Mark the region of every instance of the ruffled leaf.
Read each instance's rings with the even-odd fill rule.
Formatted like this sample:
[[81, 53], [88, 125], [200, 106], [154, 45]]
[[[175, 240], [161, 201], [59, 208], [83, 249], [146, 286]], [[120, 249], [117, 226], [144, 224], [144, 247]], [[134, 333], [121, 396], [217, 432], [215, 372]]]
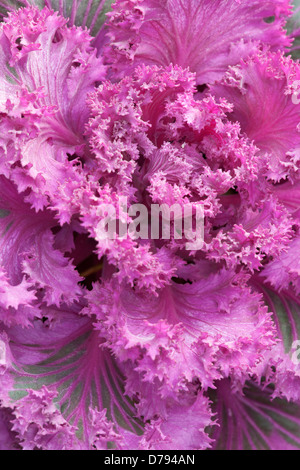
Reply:
[[174, 282], [157, 296], [150, 299], [125, 287], [120, 289], [114, 284], [108, 283], [102, 287], [95, 285], [93, 292], [89, 295], [90, 305], [84, 312], [89, 315], [94, 314], [97, 319], [95, 326], [107, 340], [107, 343], [120, 360], [132, 362], [133, 366], [141, 375], [143, 381], [157, 383], [162, 396], [174, 396], [181, 390], [186, 390], [187, 382], [192, 382], [194, 378], [199, 379], [203, 387], [212, 386], [215, 379], [233, 373], [242, 380], [246, 371], [250, 371], [261, 358], [261, 353], [274, 344], [274, 329], [270, 316], [262, 305], [259, 297], [247, 288], [243, 279], [228, 271], [224, 270], [199, 281], [182, 285]]
[[166, 448], [172, 450], [200, 450], [207, 449], [210, 445], [212, 441], [207, 434], [206, 429], [213, 424], [211, 418], [211, 412], [208, 405], [208, 399], [199, 393], [196, 399], [191, 398], [189, 404], [179, 403], [169, 407], [167, 420], [159, 418], [152, 421], [146, 425], [144, 435], [141, 440], [140, 445], [140, 449], [155, 450], [165, 450]]
[[[47, 211], [36, 213], [17, 191], [14, 185], [4, 177], [0, 177], [0, 204], [3, 216], [0, 220], [0, 265], [6, 278], [3, 285], [2, 302], [7, 308], [12, 307], [16, 308], [21, 304], [28, 305], [35, 295], [27, 289], [43, 288], [46, 302], [59, 304], [63, 301], [69, 303], [82, 293], [78, 285], [80, 278], [71, 262], [66, 258], [62, 252], [54, 248], [55, 238], [51, 230], [57, 225], [53, 215]], [[5, 301], [5, 294], [14, 296], [15, 300]], [[14, 293], [10, 294], [14, 291], [12, 286], [16, 286]], [[23, 274], [28, 274], [25, 280]], [[11, 289], [9, 294], [9, 285]], [[22, 293], [22, 297], [18, 298]]]
[[98, 33], [106, 18], [105, 16], [111, 5], [112, 0], [90, 0], [68, 2], [70, 1], [67, 0], [3, 0], [0, 3], [0, 15], [3, 16], [9, 12], [21, 7], [29, 5], [35, 5], [40, 8], [47, 7], [56, 11], [61, 15], [68, 19], [68, 24], [71, 26], [75, 25], [89, 28], [94, 36]]
[[[21, 192], [30, 187], [29, 201], [38, 210], [52, 202], [57, 205], [57, 198], [62, 199], [69, 219], [73, 209], [69, 199], [64, 193], [65, 184], [73, 183], [80, 187], [84, 185], [84, 177], [79, 159], [84, 153], [85, 141], [82, 135], [89, 113], [86, 103], [87, 94], [94, 89], [95, 83], [104, 79], [105, 69], [101, 59], [96, 57], [96, 51], [91, 45], [92, 38], [87, 31], [77, 27], [67, 28], [65, 19], [47, 8], [40, 11], [37, 7], [27, 7], [11, 13], [2, 25], [0, 35], [2, 50], [0, 57], [0, 71], [2, 75], [0, 90], [0, 106], [2, 112], [0, 125], [4, 134], [2, 146], [3, 160], [0, 167], [4, 175], [12, 177]], [[63, 214], [62, 221], [66, 220], [67, 216]]]
[[240, 123], [242, 129], [261, 151], [262, 155], [268, 152], [268, 160], [266, 176], [276, 182], [288, 176], [294, 179], [299, 169], [299, 158], [298, 154], [300, 142], [299, 123], [299, 107], [295, 85], [300, 76], [299, 65], [289, 58], [285, 57], [281, 54], [273, 54], [268, 51], [256, 55], [236, 66], [231, 67], [220, 84], [216, 84], [211, 87], [211, 92], [218, 97], [225, 98], [235, 106], [229, 118]]
[[299, 256], [300, 250], [300, 238], [299, 236], [290, 243], [288, 250], [280, 255], [280, 257], [269, 263], [264, 269], [263, 274], [266, 279], [277, 291], [281, 291], [283, 289], [287, 290], [292, 285], [296, 294], [300, 295], [300, 260]]
[[12, 425], [13, 415], [9, 409], [0, 408], [0, 450], [18, 450], [20, 447], [18, 441], [16, 437], [16, 433], [12, 430], [13, 424]]
[[[284, 17], [289, 16], [291, 7], [288, 0], [268, 1], [256, 1], [240, 2], [228, 0], [217, 1], [195, 0], [188, 0], [184, 2], [177, 0], [118, 0], [113, 6], [113, 10], [109, 15], [109, 29], [110, 43], [107, 54], [108, 61], [112, 62], [115, 71], [122, 77], [131, 73], [134, 67], [141, 64], [167, 66], [171, 63], [190, 68], [197, 76], [197, 84], [210, 83], [223, 74], [228, 66], [238, 62], [239, 58], [246, 56], [257, 47], [259, 41], [270, 45], [274, 50], [287, 46], [290, 42], [282, 28], [284, 24]], [[274, 23], [268, 23], [263, 20], [274, 15]]]
[[[2, 380], [0, 397], [6, 406], [11, 407], [15, 416], [14, 429], [18, 434], [24, 448], [63, 449], [105, 449], [108, 445], [126, 449], [126, 439], [138, 441], [137, 435], [142, 433], [141, 424], [134, 418], [135, 412], [133, 404], [123, 393], [123, 376], [110, 352], [100, 346], [102, 342], [97, 333], [93, 332], [91, 321], [78, 315], [78, 307], [72, 311], [62, 310], [58, 311], [50, 307], [43, 309], [44, 321], [36, 320], [32, 328], [22, 331], [16, 327], [7, 331], [10, 339], [5, 343], [1, 342], [9, 350], [10, 360], [7, 359], [7, 369]], [[9, 383], [13, 380], [13, 386]]]

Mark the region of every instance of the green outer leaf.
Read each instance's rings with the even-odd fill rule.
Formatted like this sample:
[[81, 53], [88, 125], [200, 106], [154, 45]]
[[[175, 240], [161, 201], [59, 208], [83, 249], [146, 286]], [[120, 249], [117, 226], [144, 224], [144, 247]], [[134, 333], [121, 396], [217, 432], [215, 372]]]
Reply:
[[272, 312], [274, 321], [277, 327], [279, 337], [282, 339], [286, 353], [289, 353], [292, 349], [293, 342], [300, 339], [300, 299], [291, 291], [282, 290], [281, 292], [277, 292], [272, 286], [263, 284], [261, 279], [260, 282], [255, 282], [255, 287], [263, 294], [264, 300], [270, 312]]
[[11, 212], [5, 209], [0, 209], [0, 218], [4, 218], [7, 217], [10, 213]]
[[221, 426], [214, 426], [211, 431], [211, 437], [216, 439], [214, 450], [277, 450], [300, 449], [300, 406], [278, 398], [270, 400], [272, 388], [261, 389], [254, 383], [248, 382], [243, 391], [244, 395], [232, 391], [229, 380], [224, 380], [217, 384], [217, 390], [211, 392], [211, 398], [213, 402], [213, 411], [217, 413], [217, 421]]
[[[300, 28], [300, 9], [299, 11], [293, 14], [293, 16], [288, 20], [287, 25], [287, 29], [289, 34], [290, 34], [294, 31]], [[300, 57], [300, 49], [293, 51], [291, 54], [294, 59], [299, 59]], [[294, 47], [300, 46], [300, 35], [298, 35], [295, 39], [293, 44], [293, 48]], [[300, 7], [300, 0], [295, 0], [292, 2], [294, 7], [294, 13], [296, 9]]]
[[[63, 12], [60, 11], [59, 0], [50, 0], [51, 5], [53, 9], [58, 11], [63, 14], [66, 18], [72, 19], [73, 14], [76, 17], [74, 22], [77, 26], [81, 26], [83, 24], [89, 28], [93, 26], [92, 30], [92, 34], [96, 35], [105, 21], [106, 19], [106, 13], [109, 11], [114, 0], [92, 0], [89, 10], [86, 9], [89, 7], [90, 0], [77, 1], [69, 2], [71, 1], [64, 0], [63, 5]], [[103, 7], [98, 11], [98, 9], [103, 3]], [[77, 2], [77, 8], [75, 7]]]
[[[85, 26], [89, 28], [92, 26], [92, 35], [96, 36], [106, 19], [106, 13], [109, 11], [114, 0], [69, 0], [63, 0], [62, 2], [59, 0], [28, 0], [31, 4], [42, 8], [46, 5], [57, 11], [65, 17], [70, 19], [70, 23], [79, 26]], [[8, 0], [0, 2], [0, 17], [6, 15], [8, 11], [24, 6], [25, 2], [21, 0]], [[7, 8], [3, 7], [7, 4]], [[62, 4], [63, 8], [59, 5]]]
[[[74, 338], [74, 332], [70, 335], [73, 339], [69, 341], [68, 336], [59, 350], [54, 342], [52, 347], [45, 349], [43, 345], [27, 344], [23, 346], [34, 358], [36, 354], [42, 353], [46, 358], [28, 366], [15, 363], [11, 374], [14, 379], [14, 388], [8, 393], [13, 403], [25, 397], [28, 389], [38, 390], [44, 385], [57, 390], [58, 395], [55, 401], [63, 416], [72, 424], [78, 427], [77, 437], [83, 439], [90, 434], [88, 429], [84, 429], [83, 423], [86, 423], [90, 407], [100, 410], [105, 409], [107, 418], [114, 423], [117, 432], [122, 434], [122, 429], [138, 435], [143, 434], [143, 426], [135, 417], [135, 408], [133, 403], [124, 393], [124, 379], [113, 358], [107, 350], [100, 348], [98, 333], [92, 330], [92, 326], [89, 321], [85, 327], [78, 328], [78, 335]], [[110, 446], [114, 448], [115, 444], [111, 442]], [[23, 347], [19, 343], [18, 348]]]

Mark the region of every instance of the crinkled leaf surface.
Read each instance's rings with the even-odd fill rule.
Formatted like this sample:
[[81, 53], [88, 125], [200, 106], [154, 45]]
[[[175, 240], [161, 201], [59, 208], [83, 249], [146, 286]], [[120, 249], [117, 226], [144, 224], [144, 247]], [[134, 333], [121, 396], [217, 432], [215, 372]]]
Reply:
[[[139, 422], [134, 418], [135, 412], [133, 404], [123, 393], [123, 376], [109, 351], [101, 348], [101, 341], [97, 333], [92, 330], [91, 320], [75, 315], [74, 313], [59, 311], [59, 319], [49, 321], [36, 321], [33, 328], [23, 330], [16, 327], [9, 330], [12, 365], [6, 373], [13, 377], [15, 383], [8, 393], [11, 406], [22, 407], [22, 400], [26, 399], [30, 390], [39, 390], [44, 386], [58, 394], [55, 400], [56, 404], [62, 415], [76, 429], [71, 448], [92, 449], [95, 443], [91, 437], [95, 431], [93, 421], [93, 409], [100, 413], [106, 410], [106, 419], [114, 424], [114, 432], [117, 438], [117, 444], [110, 443], [110, 436], [112, 432], [103, 440], [106, 445], [121, 448], [125, 440], [134, 440], [137, 434], [142, 434], [142, 428]], [[55, 313], [53, 309], [45, 309], [44, 314], [50, 317]]]

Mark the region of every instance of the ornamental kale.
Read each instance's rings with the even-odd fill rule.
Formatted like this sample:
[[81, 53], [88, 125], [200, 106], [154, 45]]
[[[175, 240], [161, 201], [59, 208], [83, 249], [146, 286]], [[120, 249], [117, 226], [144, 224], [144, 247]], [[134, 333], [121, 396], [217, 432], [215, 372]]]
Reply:
[[[114, 0], [64, 1], [6, 0], [0, 1], [0, 449], [58, 450], [281, 449], [300, 449], [300, 280], [300, 64], [297, 55], [299, 30], [290, 0]], [[201, 235], [200, 246], [189, 243], [195, 234]], [[155, 223], [164, 224], [153, 237]], [[201, 227], [195, 212], [201, 206]], [[185, 211], [191, 209], [188, 229]], [[156, 219], [151, 211], [154, 206], [159, 209]], [[184, 234], [181, 225], [184, 210]]]

